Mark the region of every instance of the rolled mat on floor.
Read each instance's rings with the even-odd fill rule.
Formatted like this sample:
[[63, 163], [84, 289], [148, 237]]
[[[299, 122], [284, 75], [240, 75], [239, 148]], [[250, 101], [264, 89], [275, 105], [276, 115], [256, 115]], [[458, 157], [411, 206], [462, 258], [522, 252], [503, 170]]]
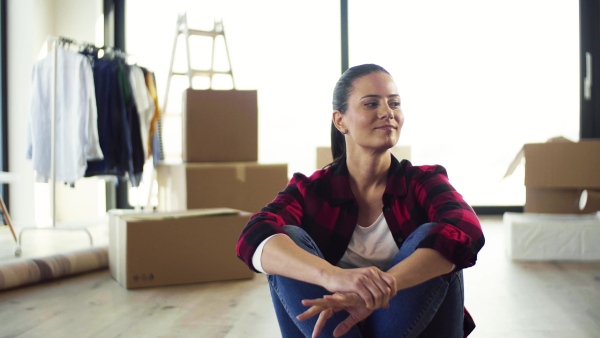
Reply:
[[106, 268], [108, 267], [108, 247], [93, 247], [86, 249], [45, 257], [27, 259], [20, 261], [3, 265], [0, 265], [0, 290], [13, 288], [29, 284], [41, 282], [70, 275]]

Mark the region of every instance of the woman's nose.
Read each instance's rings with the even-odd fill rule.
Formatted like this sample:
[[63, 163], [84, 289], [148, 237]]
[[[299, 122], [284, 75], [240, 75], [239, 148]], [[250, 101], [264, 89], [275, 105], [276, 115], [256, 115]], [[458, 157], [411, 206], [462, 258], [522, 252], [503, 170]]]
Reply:
[[380, 114], [379, 118], [382, 119], [392, 119], [394, 118], [394, 114], [392, 109], [390, 108], [384, 108]]

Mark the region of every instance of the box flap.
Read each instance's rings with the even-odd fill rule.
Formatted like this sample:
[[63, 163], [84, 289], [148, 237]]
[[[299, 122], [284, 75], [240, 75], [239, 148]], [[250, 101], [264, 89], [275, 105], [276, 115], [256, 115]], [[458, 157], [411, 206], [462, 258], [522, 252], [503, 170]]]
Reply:
[[208, 209], [198, 209], [175, 211], [167, 212], [147, 213], [125, 214], [121, 215], [121, 218], [125, 220], [151, 220], [174, 219], [182, 218], [205, 217], [214, 216], [237, 215], [242, 215], [242, 211], [234, 209], [228, 208], [210, 208]]
[[[513, 160], [510, 164], [504, 176], [504, 178], [505, 178], [513, 174], [516, 169], [521, 163], [523, 159], [525, 156], [524, 147], [522, 147]], [[553, 143], [562, 142], [573, 143], [575, 142], [562, 136], [556, 136], [558, 137], [553, 137], [548, 139], [545, 143]]]
[[524, 151], [523, 146], [510, 164], [504, 176], [504, 178], [505, 178], [513, 174], [516, 169], [521, 162], [524, 157]]

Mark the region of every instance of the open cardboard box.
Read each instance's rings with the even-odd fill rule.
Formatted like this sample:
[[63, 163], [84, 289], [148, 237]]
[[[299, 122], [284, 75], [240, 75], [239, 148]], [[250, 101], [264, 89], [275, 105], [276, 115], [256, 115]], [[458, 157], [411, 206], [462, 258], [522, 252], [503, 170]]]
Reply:
[[213, 208], [171, 212], [148, 213], [117, 209], [109, 211], [109, 268], [114, 279], [127, 289], [216, 281], [253, 278], [254, 274], [236, 255], [235, 246], [240, 233], [250, 217], [250, 213], [228, 208]]
[[[554, 138], [545, 143], [532, 143], [524, 145], [507, 170], [505, 177], [511, 175], [520, 163], [525, 159], [525, 175], [526, 197], [524, 211], [528, 213], [578, 214], [585, 214], [600, 211], [600, 198], [597, 197], [600, 192], [600, 140], [582, 140], [578, 142], [573, 142], [563, 138]], [[582, 197], [586, 197], [585, 204]]]

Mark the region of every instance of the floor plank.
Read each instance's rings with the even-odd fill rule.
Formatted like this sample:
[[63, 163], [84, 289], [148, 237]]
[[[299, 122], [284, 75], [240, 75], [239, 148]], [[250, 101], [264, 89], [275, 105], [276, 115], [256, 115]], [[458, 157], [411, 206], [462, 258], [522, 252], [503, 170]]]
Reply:
[[[126, 290], [112, 278], [107, 269], [24, 287], [0, 292], [0, 337], [213, 337], [218, 338], [265, 337], [280, 337], [265, 277], [261, 274], [250, 280], [193, 284], [133, 290]], [[486, 242], [475, 267], [465, 270], [465, 304], [475, 319], [477, 327], [471, 337], [476, 338], [510, 337], [514, 338], [529, 337], [583, 338], [600, 337], [600, 262], [514, 262], [506, 258], [501, 217], [482, 218]], [[85, 236], [73, 234], [53, 234], [44, 241], [42, 232], [32, 235], [29, 244], [38, 244], [37, 254], [48, 254], [62, 247], [87, 246]], [[11, 235], [6, 227], [0, 227], [0, 264], [16, 260], [10, 249]], [[93, 233], [101, 238], [104, 231], [100, 228]], [[34, 250], [24, 251], [24, 255], [34, 255]], [[32, 236], [41, 236], [36, 243]]]

